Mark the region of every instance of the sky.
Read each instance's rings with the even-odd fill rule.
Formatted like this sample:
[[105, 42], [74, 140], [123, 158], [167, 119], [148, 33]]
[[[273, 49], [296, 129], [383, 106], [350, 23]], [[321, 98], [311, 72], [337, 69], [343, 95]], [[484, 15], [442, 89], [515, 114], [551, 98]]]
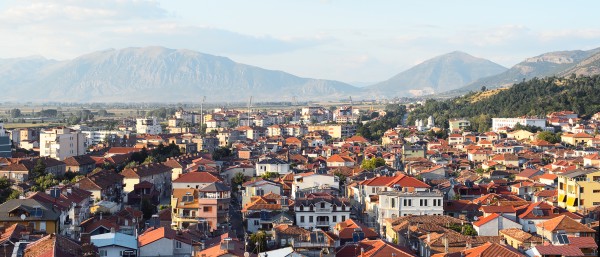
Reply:
[[38, 55], [57, 60], [65, 60], [96, 51], [112, 48], [159, 46], [176, 49], [188, 49], [210, 54], [228, 57], [235, 61], [268, 69], [281, 70], [304, 77], [338, 80], [355, 84], [367, 84], [385, 80], [396, 74], [430, 58], [457, 50], [509, 67], [527, 58], [551, 51], [589, 49], [600, 47], [600, 23], [597, 18], [600, 1], [594, 1], [452, 0], [416, 0], [412, 1], [386, 0], [300, 0], [296, 1], [282, 0], [151, 0], [1, 0], [0, 5], [0, 58], [12, 58]]

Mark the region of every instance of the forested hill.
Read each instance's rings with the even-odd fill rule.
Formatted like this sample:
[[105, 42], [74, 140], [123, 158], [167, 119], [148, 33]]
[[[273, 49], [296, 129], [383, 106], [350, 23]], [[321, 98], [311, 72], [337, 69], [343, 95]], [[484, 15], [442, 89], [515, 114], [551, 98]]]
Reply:
[[471, 93], [464, 96], [442, 101], [434, 100], [428, 100], [425, 105], [417, 108], [409, 114], [409, 121], [411, 125], [416, 118], [426, 118], [430, 115], [434, 116], [436, 125], [447, 128], [449, 118], [466, 118], [471, 121], [473, 130], [486, 131], [491, 127], [491, 117], [516, 117], [526, 115], [535, 115], [544, 116], [552, 111], [571, 110], [576, 112], [581, 116], [588, 117], [600, 111], [600, 75], [588, 77], [579, 77], [571, 76], [567, 78], [550, 77], [542, 79], [535, 78], [528, 81], [516, 84], [511, 88]]

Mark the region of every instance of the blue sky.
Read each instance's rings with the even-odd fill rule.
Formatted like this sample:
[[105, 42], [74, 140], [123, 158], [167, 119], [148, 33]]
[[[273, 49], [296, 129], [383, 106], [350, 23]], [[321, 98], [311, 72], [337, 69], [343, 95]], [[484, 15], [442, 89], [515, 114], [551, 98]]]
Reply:
[[283, 70], [299, 76], [340, 80], [347, 82], [375, 82], [384, 80], [429, 58], [456, 50], [464, 51], [478, 57], [486, 58], [505, 66], [509, 67], [528, 57], [551, 51], [600, 48], [600, 26], [596, 13], [600, 8], [600, 2], [594, 1], [385, 1], [372, 0], [354, 1], [301, 0], [296, 1], [226, 0], [170, 0], [166, 1], [116, 0], [91, 1], [87, 0], [2, 0], [0, 6], [0, 58], [8, 58], [38, 55], [61, 60], [104, 49], [137, 46], [163, 46], [171, 48], [184, 48], [228, 57], [236, 61], [270, 69]]

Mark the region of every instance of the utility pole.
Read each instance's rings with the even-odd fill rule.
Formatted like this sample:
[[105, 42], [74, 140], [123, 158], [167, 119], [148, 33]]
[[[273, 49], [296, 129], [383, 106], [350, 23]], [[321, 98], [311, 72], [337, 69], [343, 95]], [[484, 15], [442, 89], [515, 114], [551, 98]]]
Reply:
[[251, 107], [252, 101], [252, 97], [251, 95], [249, 101], [248, 106], [247, 121], [248, 126], [250, 127], [250, 119]]
[[200, 123], [200, 127], [201, 129], [204, 123], [203, 112], [203, 103], [205, 102], [206, 96], [203, 96], [201, 103], [201, 108], [200, 112], [201, 118]]

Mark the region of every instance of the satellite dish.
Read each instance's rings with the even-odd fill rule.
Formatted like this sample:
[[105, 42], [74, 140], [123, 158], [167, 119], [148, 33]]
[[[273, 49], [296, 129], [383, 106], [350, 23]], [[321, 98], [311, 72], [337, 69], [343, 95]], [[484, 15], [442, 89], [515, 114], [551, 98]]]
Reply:
[[25, 214], [21, 214], [20, 217], [23, 221], [24, 220], [26, 219], [26, 215]]

